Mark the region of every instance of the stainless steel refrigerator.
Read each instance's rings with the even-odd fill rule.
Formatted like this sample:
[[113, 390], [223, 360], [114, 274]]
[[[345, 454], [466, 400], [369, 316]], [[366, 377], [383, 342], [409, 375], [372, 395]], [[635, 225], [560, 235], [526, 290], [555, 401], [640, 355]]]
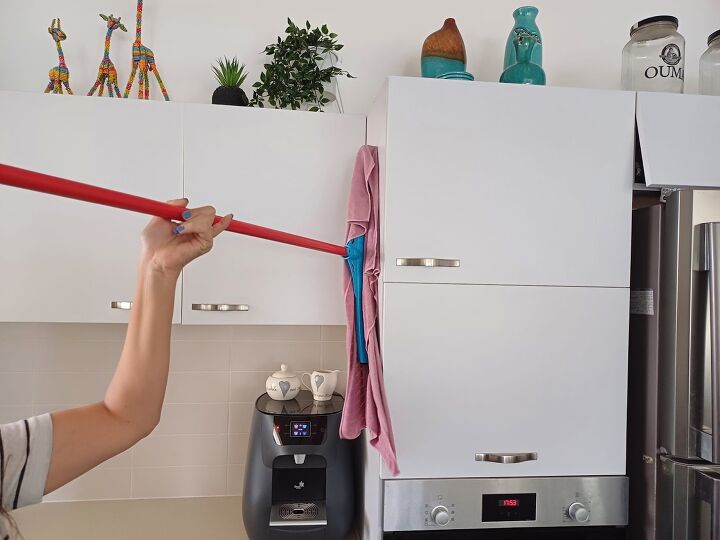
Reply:
[[630, 534], [632, 540], [720, 540], [720, 191], [686, 191], [674, 192], [664, 204], [634, 210], [631, 285], [628, 469], [630, 477]]

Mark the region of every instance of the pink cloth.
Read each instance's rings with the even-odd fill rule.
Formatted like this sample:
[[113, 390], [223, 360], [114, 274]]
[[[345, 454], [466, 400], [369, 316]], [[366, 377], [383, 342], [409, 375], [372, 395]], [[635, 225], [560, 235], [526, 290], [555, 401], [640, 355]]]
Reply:
[[365, 338], [368, 355], [368, 364], [358, 364], [354, 319], [354, 297], [350, 271], [346, 264], [344, 270], [344, 283], [347, 320], [346, 348], [349, 366], [345, 404], [340, 427], [340, 437], [347, 439], [357, 438], [365, 427], [370, 431], [370, 443], [378, 450], [390, 472], [395, 476], [399, 473], [390, 418], [388, 412], [383, 380], [382, 358], [378, 339], [378, 280], [380, 272], [379, 209], [379, 181], [377, 147], [365, 145], [358, 151], [349, 195], [346, 242], [365, 234], [365, 253], [362, 296]]

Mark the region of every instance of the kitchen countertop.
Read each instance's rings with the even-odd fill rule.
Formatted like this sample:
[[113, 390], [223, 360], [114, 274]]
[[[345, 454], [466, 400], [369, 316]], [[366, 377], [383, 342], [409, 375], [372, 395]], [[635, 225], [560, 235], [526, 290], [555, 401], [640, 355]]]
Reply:
[[49, 502], [21, 509], [12, 513], [25, 540], [129, 540], [196, 540], [200, 538], [211, 538], [215, 540], [247, 540], [242, 521], [242, 497], [207, 497], [202, 498], [191, 498], [64, 502]]
[[[242, 496], [225, 496], [220, 497], [110, 500], [102, 501], [48, 502], [18, 510], [12, 513], [25, 540], [196, 540], [201, 537], [216, 540], [248, 540], [242, 521]], [[354, 535], [348, 540], [356, 540]]]

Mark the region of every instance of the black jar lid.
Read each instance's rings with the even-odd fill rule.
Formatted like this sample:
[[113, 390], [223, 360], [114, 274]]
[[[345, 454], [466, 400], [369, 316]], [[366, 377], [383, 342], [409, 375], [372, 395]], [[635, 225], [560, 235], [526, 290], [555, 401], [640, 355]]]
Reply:
[[720, 30], [717, 30], [709, 35], [707, 42], [707, 43], [709, 46], [711, 42], [719, 37], [720, 37]]
[[659, 16], [655, 16], [641, 20], [631, 27], [630, 34], [631, 35], [641, 28], [652, 23], [663, 22], [671, 23], [677, 28], [679, 23], [678, 18], [673, 16], [665, 15], [661, 15]]

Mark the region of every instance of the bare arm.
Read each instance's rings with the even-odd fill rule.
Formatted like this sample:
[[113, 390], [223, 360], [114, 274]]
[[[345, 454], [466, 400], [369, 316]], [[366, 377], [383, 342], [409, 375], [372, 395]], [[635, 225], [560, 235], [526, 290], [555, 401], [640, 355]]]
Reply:
[[[157, 218], [152, 220], [143, 233], [143, 246], [131, 316], [123, 350], [114, 375], [102, 402], [53, 413], [53, 449], [45, 493], [51, 492], [106, 460], [124, 451], [152, 432], [159, 421], [168, 376], [171, 326], [176, 283], [183, 266], [211, 249], [214, 237], [227, 227], [232, 216], [226, 216], [218, 225], [212, 225], [215, 214], [214, 208], [207, 207], [192, 210], [191, 218], [183, 224], [179, 232], [174, 224]], [[188, 201], [182, 200], [173, 203], [184, 206]]]

